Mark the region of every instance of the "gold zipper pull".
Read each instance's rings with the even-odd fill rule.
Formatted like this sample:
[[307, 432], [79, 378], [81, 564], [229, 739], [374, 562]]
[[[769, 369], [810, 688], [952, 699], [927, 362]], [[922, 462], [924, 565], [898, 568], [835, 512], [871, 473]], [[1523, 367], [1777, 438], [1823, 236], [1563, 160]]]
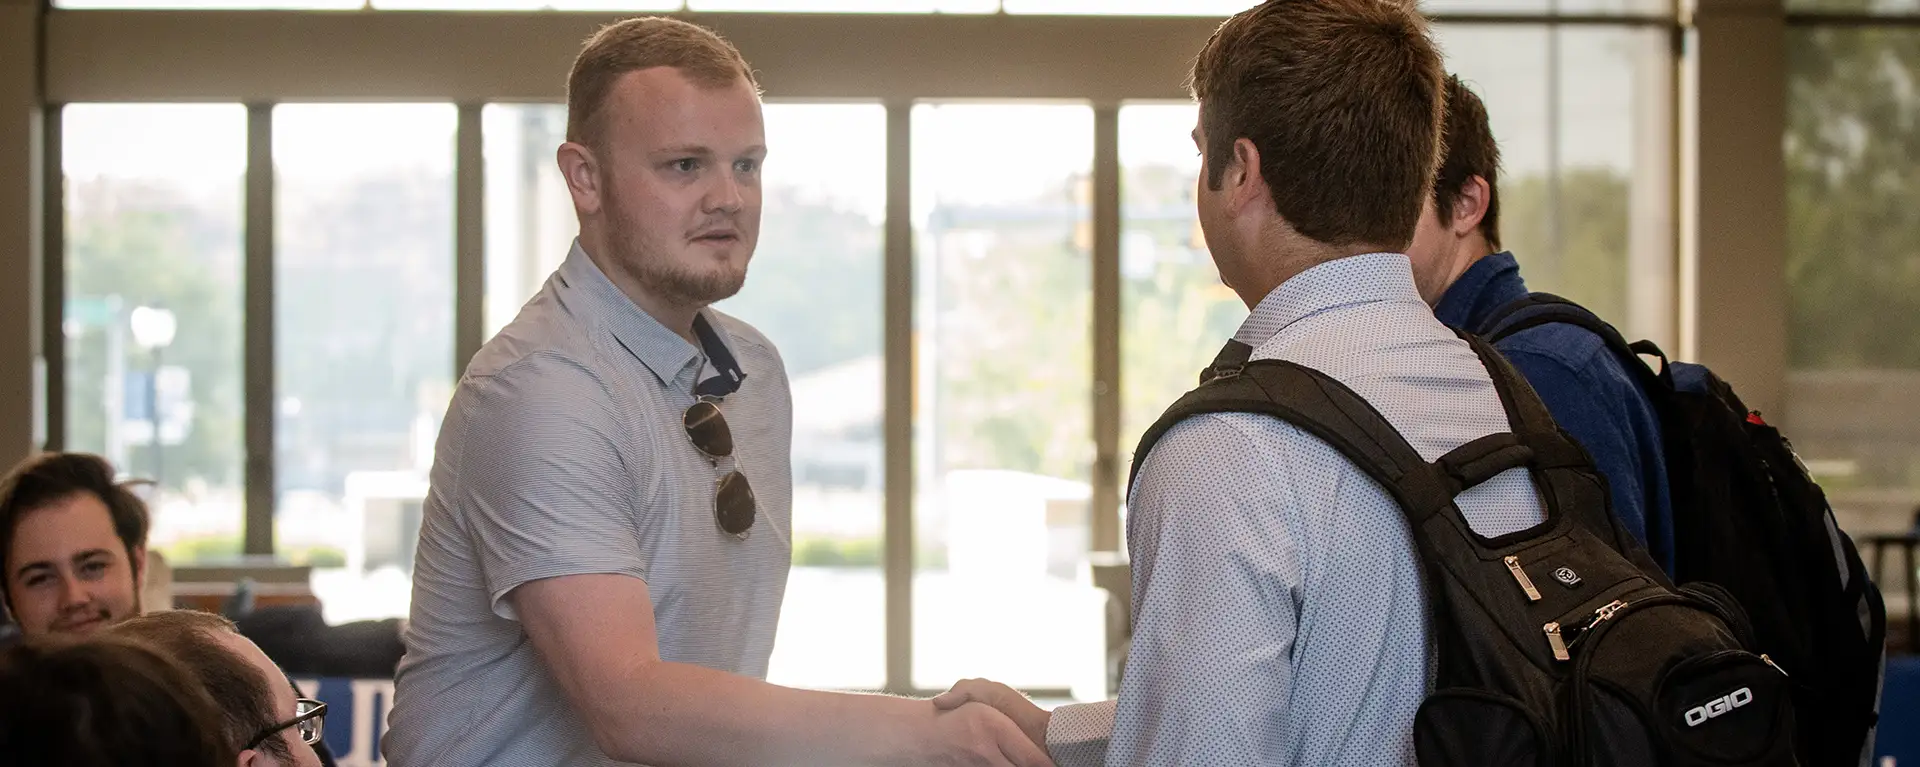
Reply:
[[1504, 559], [1505, 564], [1530, 601], [1539, 601], [1543, 598], [1522, 567], [1517, 556], [1508, 555]]
[[1544, 624], [1543, 629], [1556, 660], [1567, 661], [1571, 659], [1568, 647], [1562, 637], [1560, 624], [1555, 621]]
[[1768, 655], [1763, 653], [1759, 656], [1761, 660], [1784, 676], [1791, 676], [1782, 668], [1772, 659]]
[[1595, 610], [1595, 619], [1589, 626], [1590, 629], [1595, 625], [1610, 619], [1618, 612], [1625, 607], [1627, 603], [1621, 600], [1615, 600]]

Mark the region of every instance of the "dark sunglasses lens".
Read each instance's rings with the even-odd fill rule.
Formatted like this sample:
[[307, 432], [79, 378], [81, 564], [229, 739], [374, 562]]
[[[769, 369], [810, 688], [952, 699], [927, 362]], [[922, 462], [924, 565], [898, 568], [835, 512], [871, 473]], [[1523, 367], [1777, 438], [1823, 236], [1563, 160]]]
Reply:
[[756, 514], [756, 501], [746, 477], [737, 470], [729, 473], [720, 480], [715, 499], [716, 518], [721, 529], [732, 535], [742, 535], [753, 526]]
[[726, 421], [717, 404], [701, 400], [688, 409], [683, 416], [683, 425], [694, 446], [703, 453], [716, 458], [730, 456], [733, 451], [733, 441]]

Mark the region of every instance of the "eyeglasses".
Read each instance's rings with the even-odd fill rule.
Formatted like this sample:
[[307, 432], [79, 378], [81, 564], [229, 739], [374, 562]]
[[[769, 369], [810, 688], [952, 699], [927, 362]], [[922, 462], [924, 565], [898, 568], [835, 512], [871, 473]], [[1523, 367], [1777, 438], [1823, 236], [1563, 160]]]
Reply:
[[[730, 430], [716, 398], [702, 397], [684, 412], [683, 417], [684, 429], [692, 445], [717, 465], [719, 459], [733, 456], [734, 444]], [[714, 502], [716, 524], [725, 532], [744, 539], [756, 520], [756, 498], [745, 475], [735, 468], [718, 480]]]
[[291, 727], [296, 727], [303, 742], [309, 745], [318, 744], [323, 736], [324, 726], [324, 717], [327, 711], [327, 704], [316, 700], [301, 698], [296, 700], [296, 717], [283, 723], [277, 724], [261, 732], [245, 745], [242, 750], [253, 750], [268, 739]]

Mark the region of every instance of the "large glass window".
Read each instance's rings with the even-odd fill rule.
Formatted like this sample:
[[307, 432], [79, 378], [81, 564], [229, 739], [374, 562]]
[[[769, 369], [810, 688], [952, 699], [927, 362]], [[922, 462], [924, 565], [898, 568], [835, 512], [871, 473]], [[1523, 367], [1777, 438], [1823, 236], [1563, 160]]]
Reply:
[[769, 155], [764, 169], [762, 226], [744, 291], [716, 307], [755, 326], [776, 345], [785, 363], [793, 398], [793, 562], [769, 673], [770, 682], [815, 688], [878, 689], [885, 684], [883, 545], [883, 230], [885, 210], [885, 109], [877, 104], [769, 104], [764, 107]]
[[566, 107], [552, 104], [490, 104], [482, 112], [485, 165], [485, 256], [484, 335], [490, 338], [514, 318], [566, 256], [578, 231], [577, 216], [557, 163], [557, 149], [565, 141]]
[[453, 168], [456, 110], [445, 104], [281, 105], [274, 110], [274, 155], [276, 174], [276, 542], [282, 558], [316, 566], [313, 585], [331, 621], [406, 615], [412, 560], [435, 438], [453, 387]]
[[1844, 528], [1855, 534], [1907, 530], [1920, 500], [1920, 409], [1911, 393], [1920, 388], [1920, 221], [1912, 213], [1920, 191], [1920, 30], [1901, 28], [1793, 28], [1787, 37], [1788, 111], [1784, 146], [1787, 186], [1789, 362], [1786, 420], [1796, 448], [1826, 489]]
[[[1500, 186], [1502, 247], [1516, 253], [1531, 288], [1561, 293], [1594, 309], [1636, 337], [1650, 337], [1671, 347], [1674, 337], [1669, 61], [1663, 33], [1629, 27], [1568, 29], [1450, 24], [1436, 28], [1450, 71], [1460, 74], [1486, 102], [1503, 158]], [[1194, 218], [1192, 193], [1200, 166], [1188, 135], [1198, 113], [1193, 105], [1127, 105], [1120, 113], [1120, 158], [1123, 176], [1122, 289], [1122, 458], [1128, 460], [1140, 434], [1195, 378], [1245, 315], [1244, 304], [1219, 282]]]
[[1670, 350], [1676, 349], [1671, 64], [1666, 30], [1629, 27], [1532, 27], [1449, 24], [1435, 29], [1450, 71], [1459, 74], [1485, 101], [1502, 156], [1499, 223], [1502, 246], [1517, 256], [1530, 289], [1558, 293], [1586, 305], [1633, 337], [1651, 338]]
[[1221, 282], [1199, 229], [1194, 196], [1202, 162], [1190, 135], [1197, 121], [1198, 107], [1188, 104], [1128, 104], [1119, 112], [1119, 159], [1122, 173], [1121, 300], [1122, 419], [1119, 448], [1123, 466], [1129, 466], [1140, 436], [1176, 398], [1196, 385], [1199, 371], [1211, 361], [1248, 313], [1243, 302]]
[[[1090, 215], [1091, 109], [1078, 105], [921, 104], [913, 112], [913, 206], [916, 235], [916, 528], [919, 546], [915, 583], [914, 680], [919, 687], [941, 687], [960, 677], [983, 676], [1030, 688], [1064, 688], [1090, 673], [1098, 680], [1103, 600], [1075, 578], [1086, 552], [1091, 458]], [[980, 631], [981, 626], [1020, 626], [1018, 631]]]
[[243, 460], [242, 301], [242, 186], [246, 163], [246, 111], [238, 105], [81, 104], [62, 109], [66, 265], [63, 332], [66, 340], [66, 448], [103, 454], [123, 473], [156, 481], [150, 542], [174, 564], [234, 556], [241, 551]]

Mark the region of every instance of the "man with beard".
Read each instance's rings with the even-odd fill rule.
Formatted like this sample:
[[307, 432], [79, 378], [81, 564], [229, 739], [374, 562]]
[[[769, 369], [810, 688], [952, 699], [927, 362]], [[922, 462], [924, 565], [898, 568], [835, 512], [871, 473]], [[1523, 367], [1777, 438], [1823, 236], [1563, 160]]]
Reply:
[[758, 234], [765, 135], [755, 77], [735, 47], [699, 26], [666, 18], [641, 18], [610, 25], [589, 38], [568, 79], [568, 140], [556, 153], [581, 226], [569, 256], [518, 316], [476, 355], [458, 386], [439, 436], [416, 557], [411, 615], [384, 752], [395, 767], [500, 765], [713, 764], [1049, 764], [1006, 716], [980, 704], [938, 713], [930, 701], [797, 690], [764, 683], [791, 557], [790, 396], [781, 358], [760, 332], [708, 307], [741, 289]]

